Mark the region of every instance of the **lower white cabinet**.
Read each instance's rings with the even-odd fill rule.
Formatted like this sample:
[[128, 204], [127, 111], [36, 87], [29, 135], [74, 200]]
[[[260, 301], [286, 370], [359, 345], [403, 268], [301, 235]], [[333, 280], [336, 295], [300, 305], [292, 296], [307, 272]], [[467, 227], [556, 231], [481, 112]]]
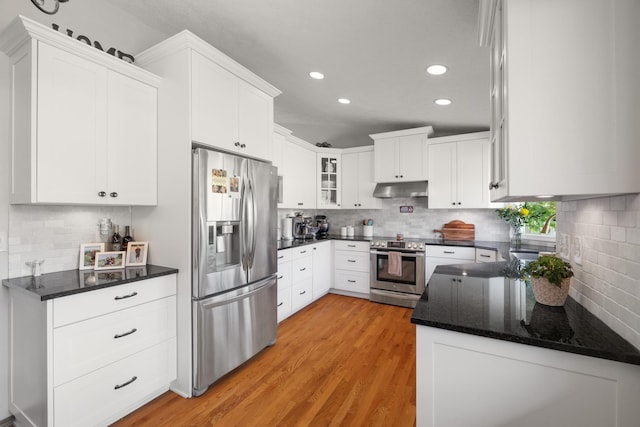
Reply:
[[10, 408], [19, 425], [48, 426], [81, 426], [108, 425], [169, 389], [169, 385], [176, 377], [176, 275], [168, 275], [44, 301], [21, 290], [10, 289], [11, 376], [10, 381], [11, 395]]
[[[496, 250], [477, 248], [475, 250], [475, 262], [479, 263], [486, 262], [494, 262], [498, 261], [498, 255]], [[501, 256], [499, 260], [502, 260]]]
[[333, 272], [331, 253], [332, 242], [328, 240], [294, 248], [279, 250], [277, 255], [278, 263], [278, 270], [277, 274], [278, 284], [277, 313], [278, 323], [312, 302], [328, 293], [331, 286], [332, 270]]
[[350, 241], [336, 240], [334, 255], [335, 268], [334, 289], [341, 291], [346, 291], [357, 296], [368, 298], [370, 286], [370, 249], [369, 242], [363, 241]]
[[476, 249], [472, 247], [446, 246], [434, 245], [426, 245], [426, 256], [425, 279], [428, 284], [428, 282], [435, 269], [439, 265], [446, 265], [472, 263], [476, 262]]

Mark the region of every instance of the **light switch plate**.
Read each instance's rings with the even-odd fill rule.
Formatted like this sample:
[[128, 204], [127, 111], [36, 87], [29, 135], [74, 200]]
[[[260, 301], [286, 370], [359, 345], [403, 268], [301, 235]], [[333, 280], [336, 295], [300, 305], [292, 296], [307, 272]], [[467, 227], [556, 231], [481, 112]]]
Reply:
[[8, 233], [5, 231], [0, 231], [0, 252], [6, 252], [8, 249]]
[[566, 234], [558, 234], [558, 244], [557, 251], [559, 256], [565, 260], [569, 260], [571, 255], [570, 246], [570, 236]]
[[578, 236], [574, 236], [573, 239], [572, 245], [573, 261], [578, 265], [582, 265], [582, 238]]

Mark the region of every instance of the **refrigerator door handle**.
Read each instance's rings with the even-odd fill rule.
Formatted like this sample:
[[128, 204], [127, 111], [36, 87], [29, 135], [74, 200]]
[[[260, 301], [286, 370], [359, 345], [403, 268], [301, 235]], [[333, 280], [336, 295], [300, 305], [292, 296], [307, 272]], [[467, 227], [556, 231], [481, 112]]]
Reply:
[[228, 295], [224, 294], [219, 296], [214, 296], [209, 300], [211, 301], [203, 302], [202, 307], [205, 311], [206, 310], [213, 308], [217, 306], [228, 304], [246, 298], [259, 292], [265, 288], [275, 285], [276, 283], [273, 278], [270, 278], [251, 286], [251, 290], [238, 294], [235, 292], [227, 292], [233, 295]]
[[257, 216], [257, 210], [255, 200], [255, 196], [254, 189], [251, 179], [249, 182], [249, 195], [250, 201], [248, 210], [250, 214], [248, 219], [249, 227], [248, 231], [250, 244], [249, 245], [248, 262], [249, 260], [249, 268], [250, 270], [253, 266], [255, 254], [256, 238], [255, 236], [256, 230], [255, 224]]

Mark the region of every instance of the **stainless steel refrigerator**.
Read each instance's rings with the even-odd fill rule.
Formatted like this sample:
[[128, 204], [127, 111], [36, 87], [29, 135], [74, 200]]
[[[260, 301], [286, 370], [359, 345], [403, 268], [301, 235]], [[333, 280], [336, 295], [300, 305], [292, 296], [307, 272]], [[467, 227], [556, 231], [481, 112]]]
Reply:
[[193, 237], [192, 311], [193, 331], [193, 394], [198, 397], [215, 381], [276, 341], [277, 317], [276, 253], [277, 249], [277, 169], [268, 163], [202, 148], [193, 148], [193, 173]]

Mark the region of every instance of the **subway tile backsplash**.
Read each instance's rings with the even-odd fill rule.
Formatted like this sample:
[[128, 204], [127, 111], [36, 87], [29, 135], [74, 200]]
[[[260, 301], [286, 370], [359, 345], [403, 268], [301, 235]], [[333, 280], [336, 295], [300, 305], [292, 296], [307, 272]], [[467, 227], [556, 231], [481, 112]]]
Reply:
[[121, 235], [124, 230], [124, 226], [131, 224], [131, 213], [129, 207], [48, 206], [13, 205], [9, 206], [9, 261], [9, 278], [31, 275], [30, 268], [24, 263], [36, 259], [44, 259], [41, 272], [45, 273], [78, 268], [79, 250], [81, 243], [99, 242], [98, 225], [100, 218], [110, 218], [113, 223], [120, 225]]
[[574, 268], [574, 276], [570, 290], [570, 295], [635, 346], [640, 348], [640, 194], [558, 203], [557, 233], [559, 241], [564, 237], [568, 243], [568, 257]]

